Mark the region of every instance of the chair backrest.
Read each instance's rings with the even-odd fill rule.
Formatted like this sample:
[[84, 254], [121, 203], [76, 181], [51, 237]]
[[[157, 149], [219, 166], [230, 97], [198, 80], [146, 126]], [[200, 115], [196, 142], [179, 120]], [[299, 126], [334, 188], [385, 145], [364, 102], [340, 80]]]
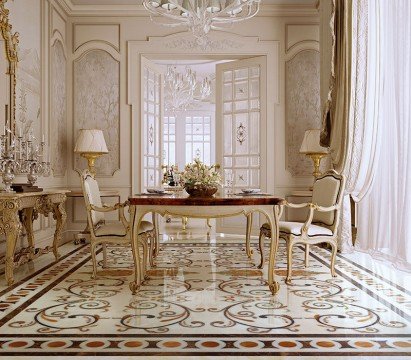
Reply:
[[312, 203], [325, 207], [329, 207], [337, 204], [337, 209], [329, 212], [323, 212], [315, 211], [312, 222], [327, 226], [329, 228], [334, 232], [338, 226], [341, 206], [345, 187], [345, 177], [333, 170], [329, 170], [315, 180], [313, 187]]
[[[85, 199], [86, 207], [87, 209], [91, 205], [102, 207], [102, 205], [98, 183], [91, 174], [88, 170], [84, 170], [81, 175], [81, 181], [84, 199]], [[87, 214], [88, 216], [89, 226], [94, 229], [97, 225], [103, 223], [105, 219], [104, 213], [91, 210]]]

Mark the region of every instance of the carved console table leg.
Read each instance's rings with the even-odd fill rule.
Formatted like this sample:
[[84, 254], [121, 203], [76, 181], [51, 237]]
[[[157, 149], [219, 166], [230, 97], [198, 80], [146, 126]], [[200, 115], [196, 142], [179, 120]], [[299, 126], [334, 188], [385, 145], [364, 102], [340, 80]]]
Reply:
[[34, 240], [33, 223], [33, 215], [34, 209], [32, 208], [27, 208], [23, 210], [24, 217], [23, 215], [23, 225], [26, 231], [27, 238], [30, 252], [30, 256], [29, 259], [32, 260], [34, 256], [35, 250]]
[[64, 201], [56, 204], [53, 204], [53, 216], [56, 221], [56, 228], [54, 236], [53, 247], [53, 252], [55, 256], [56, 260], [57, 259], [59, 258], [58, 247], [61, 241], [61, 239], [62, 233], [66, 223], [67, 214], [66, 214]]
[[14, 281], [13, 273], [14, 263], [14, 255], [18, 237], [19, 237], [21, 226], [20, 220], [18, 215], [18, 211], [19, 205], [17, 201], [0, 201], [0, 229], [6, 236], [6, 248], [5, 271], [5, 276], [8, 286], [12, 285]]

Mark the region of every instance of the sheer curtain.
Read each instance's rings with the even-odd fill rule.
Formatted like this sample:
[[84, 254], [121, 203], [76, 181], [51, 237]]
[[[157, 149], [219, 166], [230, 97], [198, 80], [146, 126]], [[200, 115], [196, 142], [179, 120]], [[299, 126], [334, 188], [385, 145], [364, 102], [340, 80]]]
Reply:
[[380, 92], [376, 94], [375, 102], [377, 110], [375, 119], [380, 121], [382, 134], [375, 168], [375, 177], [370, 191], [359, 204], [358, 229], [356, 248], [366, 251], [375, 257], [380, 257], [391, 260], [397, 267], [411, 271], [411, 91], [411, 0], [369, 0], [369, 4], [379, 16], [370, 24], [369, 31], [377, 34], [372, 38], [373, 46], [379, 49], [379, 71], [382, 87]]

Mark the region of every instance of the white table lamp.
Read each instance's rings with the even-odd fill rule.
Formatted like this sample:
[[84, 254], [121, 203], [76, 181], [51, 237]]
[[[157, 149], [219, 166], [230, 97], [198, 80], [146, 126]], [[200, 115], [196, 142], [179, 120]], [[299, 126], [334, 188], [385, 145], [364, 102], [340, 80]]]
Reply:
[[96, 173], [95, 166], [95, 160], [100, 156], [104, 154], [108, 153], [108, 151], [102, 130], [96, 129], [80, 129], [78, 135], [74, 151], [75, 153], [79, 153], [82, 157], [86, 158], [88, 162], [88, 167], [90, 172], [94, 177]]
[[300, 149], [300, 153], [307, 155], [311, 158], [314, 164], [314, 169], [313, 176], [316, 178], [321, 175], [320, 168], [321, 159], [328, 154], [328, 148], [322, 147], [320, 144], [320, 137], [321, 129], [314, 129], [312, 130], [306, 130], [305, 132], [303, 141]]

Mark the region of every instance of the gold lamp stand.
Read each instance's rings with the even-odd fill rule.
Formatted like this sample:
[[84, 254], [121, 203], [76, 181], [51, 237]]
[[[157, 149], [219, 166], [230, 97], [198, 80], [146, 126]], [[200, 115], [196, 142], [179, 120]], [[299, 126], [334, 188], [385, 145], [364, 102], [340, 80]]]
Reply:
[[306, 155], [312, 159], [314, 167], [313, 175], [315, 179], [321, 175], [320, 169], [321, 159], [327, 155], [328, 154], [320, 153], [306, 153]]
[[104, 154], [105, 153], [99, 152], [85, 152], [79, 154], [86, 159], [88, 163], [88, 168], [93, 177], [95, 177], [96, 173], [95, 164], [96, 159]]

